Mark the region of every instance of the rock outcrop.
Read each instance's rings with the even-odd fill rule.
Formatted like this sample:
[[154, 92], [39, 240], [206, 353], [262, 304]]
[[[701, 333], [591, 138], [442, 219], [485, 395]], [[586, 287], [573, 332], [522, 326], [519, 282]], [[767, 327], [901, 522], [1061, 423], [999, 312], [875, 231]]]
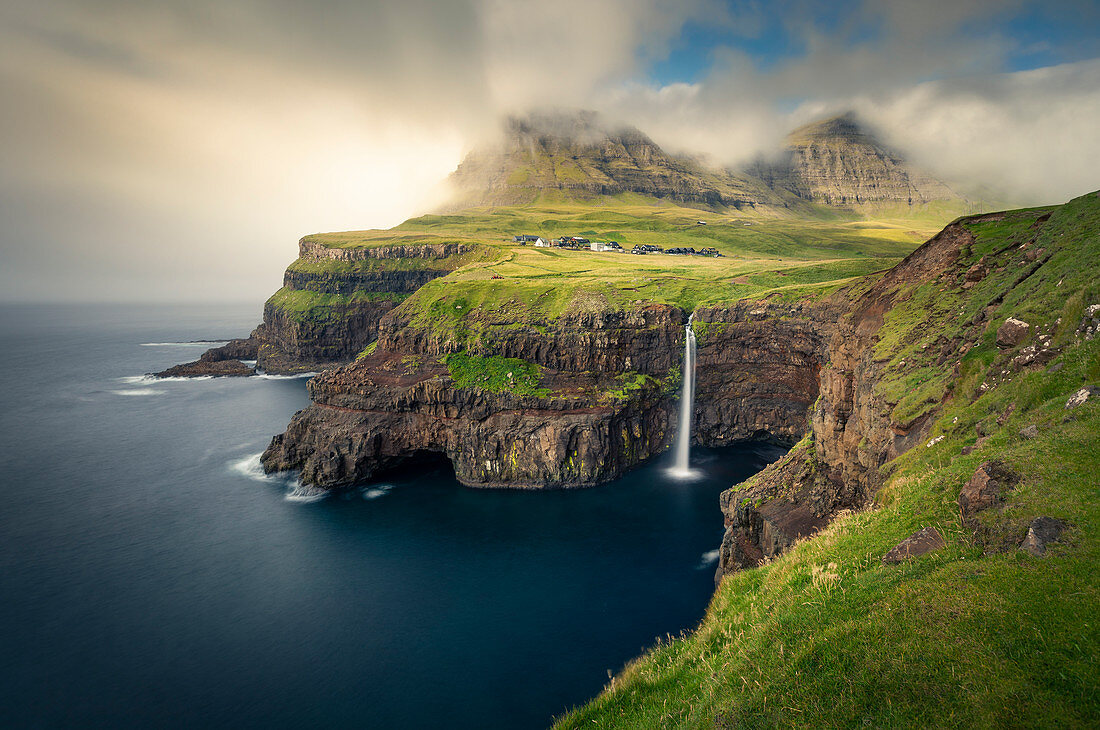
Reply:
[[860, 125], [851, 113], [807, 125], [792, 132], [787, 139], [786, 149], [779, 160], [754, 164], [748, 171], [774, 189], [787, 191], [805, 200], [826, 205], [851, 208], [869, 204], [895, 203], [915, 205], [944, 200], [956, 201], [960, 198], [943, 183], [909, 165], [899, 154], [887, 148]]
[[933, 527], [926, 527], [906, 538], [884, 555], [882, 559], [883, 564], [897, 564], [945, 547], [946, 543], [942, 535]]
[[450, 207], [457, 209], [486, 205], [528, 204], [547, 192], [579, 199], [633, 192], [699, 207], [746, 209], [763, 208], [786, 208], [798, 200], [788, 192], [772, 190], [751, 176], [707, 166], [692, 158], [670, 155], [645, 134], [628, 125], [608, 123], [592, 112], [544, 112], [506, 119], [498, 138], [470, 153], [450, 178], [456, 196]]
[[199, 360], [174, 366], [163, 371], [156, 373], [156, 377], [197, 377], [250, 376], [255, 374], [255, 368], [245, 364], [242, 360], [256, 360], [259, 344], [254, 333], [248, 338], [230, 340], [226, 344], [207, 350]]
[[[552, 330], [541, 332], [533, 327], [502, 329], [499, 338], [483, 340], [482, 351], [462, 351], [463, 356], [487, 365], [502, 362], [537, 368], [539, 386], [526, 391], [510, 388], [511, 377], [501, 389], [482, 385], [481, 379], [461, 383], [446, 361], [458, 349], [456, 339], [411, 326], [395, 314], [385, 317], [376, 350], [348, 366], [324, 372], [308, 383], [313, 404], [296, 415], [285, 433], [275, 437], [261, 460], [268, 471], [298, 469], [304, 483], [329, 488], [364, 480], [425, 454], [444, 454], [453, 464], [458, 480], [470, 486], [547, 487], [585, 486], [604, 482], [669, 447], [675, 423], [669, 387], [653, 374], [667, 377], [683, 344], [682, 311], [671, 307], [657, 306], [630, 313], [578, 313], [561, 319]], [[628, 371], [641, 377], [636, 388], [624, 389], [618, 375]]]
[[[717, 577], [757, 564], [826, 525], [839, 510], [866, 505], [881, 480], [880, 466], [926, 439], [929, 412], [899, 423], [894, 416], [894, 403], [878, 390], [887, 364], [874, 354], [885, 316], [903, 291], [931, 281], [952, 268], [961, 251], [972, 242], [973, 236], [961, 225], [953, 223], [863, 291], [840, 291], [818, 307], [824, 311], [842, 311], [827, 343], [827, 363], [820, 371], [818, 396], [811, 415], [806, 443], [786, 458], [770, 466], [744, 485], [723, 494], [721, 503], [727, 526], [721, 549]], [[776, 515], [791, 516], [785, 525], [775, 519]], [[945, 343], [944, 349], [958, 349], [958, 343]]]

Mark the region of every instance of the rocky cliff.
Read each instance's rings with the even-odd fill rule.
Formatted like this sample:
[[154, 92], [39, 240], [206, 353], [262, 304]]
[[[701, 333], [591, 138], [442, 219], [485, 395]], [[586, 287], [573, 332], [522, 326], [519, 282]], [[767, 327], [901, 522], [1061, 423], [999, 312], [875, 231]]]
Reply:
[[835, 302], [809, 299], [797, 302], [747, 300], [728, 305], [702, 307], [695, 312], [695, 328], [698, 342], [696, 396], [693, 432], [698, 443], [708, 446], [720, 446], [751, 439], [768, 439], [792, 444], [800, 439], [807, 429], [808, 410], [818, 396], [819, 374], [825, 360], [826, 346], [840, 311]]
[[[721, 496], [727, 529], [721, 547], [718, 577], [761, 563], [822, 528], [841, 510], [868, 505], [899, 457], [919, 445], [933, 446], [945, 436], [935, 436], [938, 416], [959, 397], [971, 403], [1022, 376], [1043, 369], [1067, 347], [1082, 341], [1089, 314], [1080, 304], [1089, 286], [1087, 277], [1068, 283], [1079, 250], [1089, 244], [1087, 224], [1100, 210], [1094, 194], [1054, 210], [1040, 209], [971, 217], [952, 224], [876, 281], [867, 279], [831, 297], [830, 306], [844, 308], [828, 343], [827, 363], [820, 373], [820, 389], [806, 438], [784, 458]], [[981, 446], [1013, 416], [1014, 403], [1005, 412], [996, 412], [974, 425], [975, 443], [963, 453]], [[1002, 529], [1013, 534], [998, 538], [1001, 544], [1019, 544], [1025, 525]], [[946, 429], [960, 427], [957, 416]]]
[[351, 361], [378, 336], [378, 328], [383, 316], [428, 282], [446, 275], [484, 253], [477, 245], [461, 242], [421, 243], [347, 247], [327, 245], [316, 236], [307, 236], [299, 241], [299, 257], [285, 270], [283, 287], [264, 304], [263, 321], [248, 337], [205, 352], [200, 360], [170, 368], [158, 376], [245, 375], [255, 372], [239, 360], [256, 360], [256, 369], [278, 374], [315, 371]]
[[329, 488], [361, 481], [425, 454], [443, 454], [453, 463], [458, 479], [469, 486], [552, 487], [588, 486], [616, 478], [625, 470], [668, 448], [674, 423], [670, 397], [676, 377], [669, 379], [683, 345], [683, 312], [673, 307], [656, 306], [628, 313], [578, 313], [555, 322], [527, 322], [518, 327], [489, 328], [499, 336], [481, 339], [479, 348], [465, 349], [465, 341], [451, 334], [414, 326], [399, 310], [384, 317], [376, 347], [353, 364], [325, 372], [308, 383], [313, 404], [296, 415], [285, 433], [275, 437], [261, 460], [267, 470], [299, 469], [303, 483]]
[[785, 149], [776, 161], [756, 163], [747, 170], [771, 188], [789, 192], [802, 199], [830, 206], [854, 208], [871, 204], [900, 204], [912, 206], [938, 201], [958, 201], [960, 197], [943, 183], [906, 162], [900, 154], [884, 146], [850, 114], [805, 125], [788, 135]]
[[706, 166], [694, 159], [670, 155], [647, 136], [632, 126], [611, 124], [590, 112], [544, 112], [506, 119], [499, 137], [469, 153], [450, 179], [456, 195], [451, 207], [455, 209], [486, 205], [527, 204], [548, 193], [582, 200], [600, 196], [634, 193], [696, 206], [743, 209], [786, 208], [794, 198], [784, 191], [774, 191], [750, 176]]
[[[417, 327], [408, 313], [399, 309], [383, 318], [377, 348], [354, 364], [322, 374], [309, 383], [313, 405], [296, 415], [285, 434], [276, 437], [262, 459], [267, 470], [299, 469], [304, 483], [328, 488], [362, 480], [427, 452], [445, 454], [463, 483], [474, 486], [586, 486], [609, 480], [668, 447], [677, 426], [675, 400], [681, 375], [685, 312], [675, 307], [654, 305], [635, 310], [571, 312], [553, 321], [487, 321], [477, 337], [463, 340], [454, 330]], [[696, 442], [717, 446], [756, 438], [793, 443], [807, 430], [807, 408], [816, 398], [825, 345], [837, 312], [808, 303], [742, 302], [732, 306], [703, 308], [697, 312], [698, 374], [694, 430]], [[478, 378], [464, 380], [449, 364], [456, 354], [479, 365]], [[514, 373], [495, 393], [490, 381], [494, 365], [507, 362]], [[528, 388], [515, 379], [521, 371], [534, 373]]]

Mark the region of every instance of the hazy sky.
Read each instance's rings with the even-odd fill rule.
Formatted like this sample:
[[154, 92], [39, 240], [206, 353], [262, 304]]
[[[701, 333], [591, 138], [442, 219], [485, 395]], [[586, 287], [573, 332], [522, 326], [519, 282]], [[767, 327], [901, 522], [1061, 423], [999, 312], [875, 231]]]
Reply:
[[277, 288], [300, 236], [310, 232], [391, 226], [432, 204], [439, 183], [504, 112], [551, 106], [591, 108], [634, 124], [671, 150], [703, 153], [732, 165], [774, 146], [789, 128], [825, 113], [855, 109], [894, 145], [949, 182], [995, 186], [1025, 202], [1057, 202], [1100, 186], [1100, 4], [1092, 0], [900, 0], [820, 3], [795, 0], [430, 0], [299, 2], [291, 0], [0, 0], [0, 133], [1, 299], [261, 300]]

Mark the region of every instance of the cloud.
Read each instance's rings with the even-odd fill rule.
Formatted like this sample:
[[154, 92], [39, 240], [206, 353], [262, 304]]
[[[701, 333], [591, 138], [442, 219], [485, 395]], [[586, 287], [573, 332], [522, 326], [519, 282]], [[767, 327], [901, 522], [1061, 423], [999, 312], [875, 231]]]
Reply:
[[[784, 131], [818, 113], [855, 107], [897, 145], [949, 177], [1002, 181], [1019, 195], [1053, 201], [1090, 186], [1085, 161], [1099, 152], [1088, 122], [1097, 118], [1097, 67], [1090, 60], [1020, 75], [1003, 73], [1020, 44], [1000, 22], [1044, 6], [1033, 0], [933, 0], [916, 8], [911, 2], [851, 0], [827, 7], [804, 0], [562, 0], [556, 4], [531, 0], [330, 0], [322, 3], [276, 0], [141, 2], [137, 0], [0, 4], [0, 206], [4, 262], [0, 277], [5, 297], [143, 299], [261, 299], [276, 288], [299, 236], [313, 231], [390, 226], [432, 204], [435, 186], [504, 112], [530, 107], [583, 106], [635, 124], [665, 146], [735, 164], [778, 144]], [[699, 29], [707, 32], [710, 71], [689, 82], [658, 86], [646, 77], [650, 65], [687, 44]], [[786, 39], [783, 53], [764, 60], [756, 50], [778, 33]]]

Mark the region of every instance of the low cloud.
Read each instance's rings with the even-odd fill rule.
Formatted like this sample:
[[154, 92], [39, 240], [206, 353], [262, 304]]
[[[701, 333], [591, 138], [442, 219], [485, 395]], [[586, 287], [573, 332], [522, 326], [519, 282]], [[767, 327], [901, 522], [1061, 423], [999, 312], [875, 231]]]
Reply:
[[[787, 130], [817, 115], [854, 108], [895, 145], [937, 174], [968, 185], [997, 184], [1025, 202], [1053, 202], [1097, 186], [1087, 163], [1100, 157], [1100, 144], [1092, 128], [1100, 110], [1100, 61], [1087, 60], [1034, 71], [1005, 74], [1006, 60], [1019, 44], [1005, 35], [974, 30], [986, 21], [1040, 6], [1032, 0], [959, 0], [914, 6], [900, 0], [841, 4], [827, 23], [818, 5], [802, 0], [768, 3], [709, 0], [562, 0], [407, 0], [401, 3], [331, 0], [323, 5], [274, 0], [164, 2], [61, 0], [0, 6], [0, 214], [4, 215], [2, 285], [6, 298], [260, 299], [275, 289], [301, 235], [316, 231], [390, 226], [432, 205], [438, 184], [473, 144], [496, 126], [500, 114], [535, 107], [586, 107], [634, 124], [667, 147], [735, 165], [778, 145]], [[656, 84], [645, 76], [650, 65], [681, 47], [698, 27], [726, 32], [731, 43], [709, 49], [710, 71], [689, 83]], [[769, 17], [782, 18], [793, 50], [767, 63], [736, 48], [737, 41], [765, 34]]]

